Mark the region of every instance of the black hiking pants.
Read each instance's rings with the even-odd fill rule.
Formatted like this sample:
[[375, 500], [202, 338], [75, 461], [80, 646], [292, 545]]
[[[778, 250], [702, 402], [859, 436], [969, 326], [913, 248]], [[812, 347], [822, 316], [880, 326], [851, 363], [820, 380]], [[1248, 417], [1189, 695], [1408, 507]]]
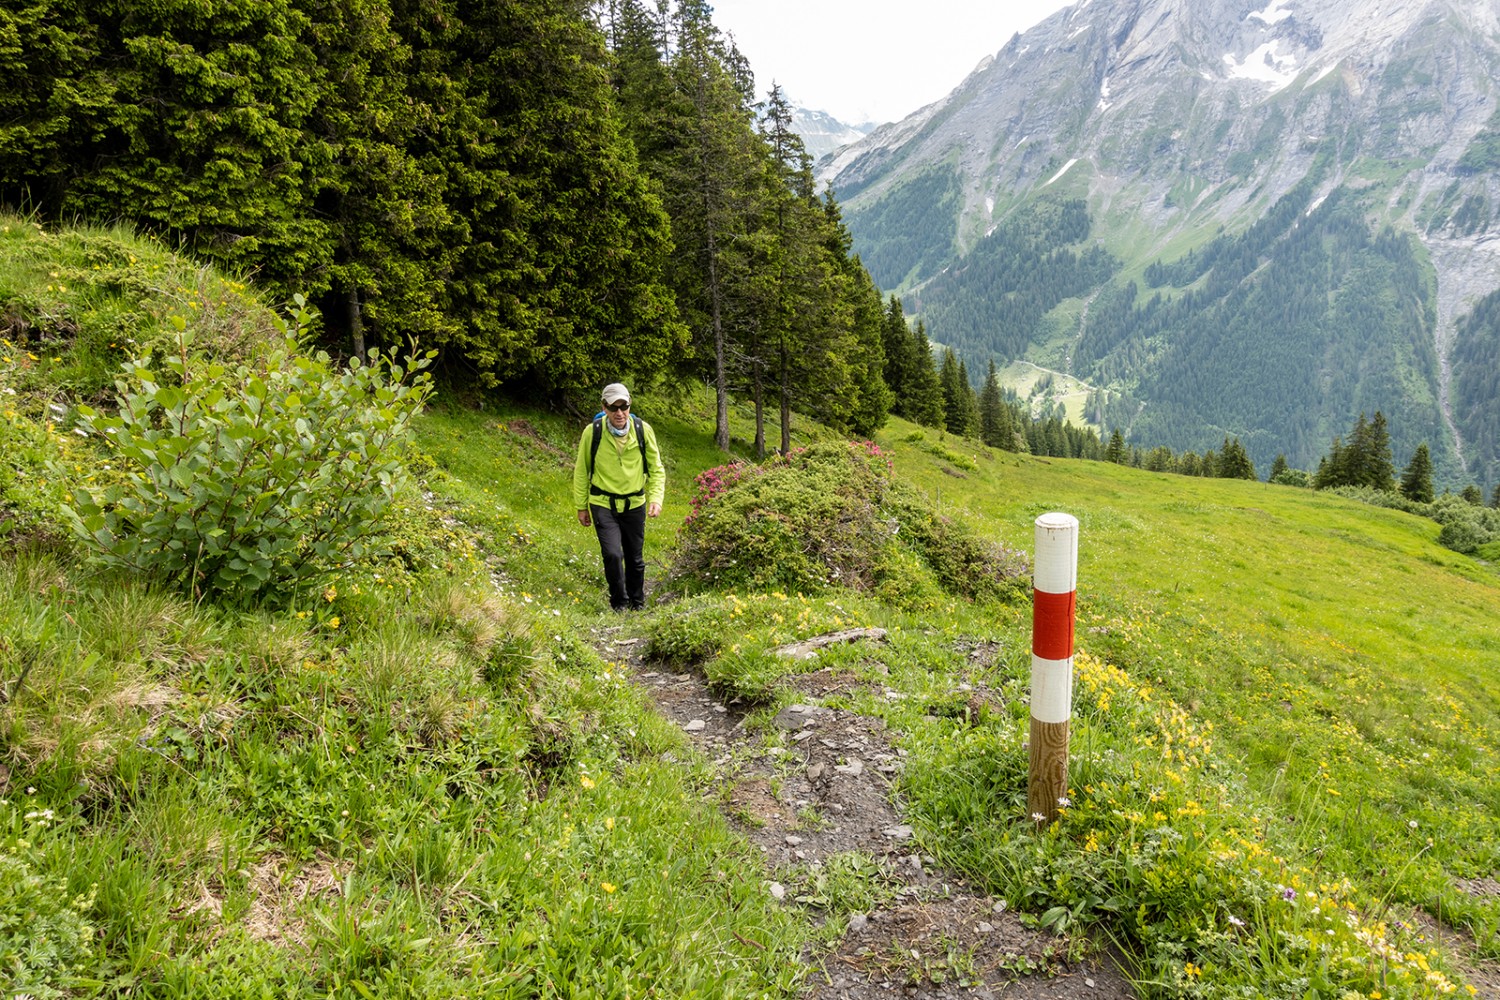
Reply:
[[611, 608], [617, 611], [644, 608], [645, 559], [643, 553], [647, 511], [645, 505], [614, 513], [609, 507], [591, 504], [591, 516], [598, 537]]

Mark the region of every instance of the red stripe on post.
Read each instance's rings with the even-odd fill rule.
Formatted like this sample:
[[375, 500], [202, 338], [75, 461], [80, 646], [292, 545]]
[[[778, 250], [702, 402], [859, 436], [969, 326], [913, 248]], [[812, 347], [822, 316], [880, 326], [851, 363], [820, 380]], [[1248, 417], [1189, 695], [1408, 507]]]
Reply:
[[1073, 656], [1076, 591], [1063, 594], [1053, 594], [1034, 590], [1033, 617], [1033, 654], [1046, 660], [1063, 660]]

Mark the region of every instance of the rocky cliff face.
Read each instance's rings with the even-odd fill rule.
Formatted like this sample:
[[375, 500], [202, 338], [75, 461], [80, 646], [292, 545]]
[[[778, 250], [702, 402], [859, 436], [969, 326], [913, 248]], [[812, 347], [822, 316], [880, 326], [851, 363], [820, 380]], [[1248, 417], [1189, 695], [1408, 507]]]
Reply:
[[793, 111], [792, 128], [802, 138], [805, 148], [815, 161], [843, 147], [859, 141], [873, 130], [874, 125], [870, 123], [855, 125], [846, 124], [825, 111], [798, 107]]
[[[1373, 232], [1387, 225], [1415, 234], [1435, 277], [1426, 336], [1437, 356], [1431, 387], [1445, 407], [1443, 432], [1453, 455], [1463, 457], [1463, 430], [1454, 423], [1448, 389], [1456, 323], [1500, 283], [1500, 0], [1082, 0], [1007, 43], [945, 98], [903, 121], [882, 127], [820, 165], [820, 177], [838, 191], [862, 255], [882, 263], [877, 281], [916, 291], [946, 268], [956, 270], [996, 227], [1040, 198], [1085, 198], [1094, 221], [1094, 236], [1120, 259], [1119, 281], [1154, 260], [1170, 260], [1218, 235], [1245, 231], [1300, 184], [1314, 185], [1308, 212], [1337, 190], [1358, 195]], [[905, 228], [906, 247], [885, 246], [900, 218], [932, 224]]]

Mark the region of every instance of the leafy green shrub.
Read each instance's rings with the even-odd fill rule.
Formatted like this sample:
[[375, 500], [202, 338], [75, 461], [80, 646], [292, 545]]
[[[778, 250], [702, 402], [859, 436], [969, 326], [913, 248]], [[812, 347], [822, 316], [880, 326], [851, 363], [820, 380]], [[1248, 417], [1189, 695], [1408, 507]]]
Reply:
[[[302, 355], [291, 332], [253, 363], [230, 366], [208, 360], [193, 348], [193, 336], [179, 319], [178, 355], [164, 359], [165, 379], [144, 360], [129, 361], [117, 385], [121, 409], [111, 417], [80, 406], [80, 428], [100, 437], [121, 467], [119, 485], [79, 490], [73, 506], [63, 508], [74, 530], [101, 564], [147, 573], [197, 594], [215, 593], [234, 600], [279, 595], [350, 560], [366, 558], [380, 546], [392, 497], [407, 475], [399, 457], [410, 423], [431, 390], [431, 378], [425, 372], [404, 383], [409, 370], [373, 352], [368, 365], [355, 360], [343, 371], [324, 353]], [[420, 371], [430, 360], [416, 358], [409, 371]]]
[[1436, 499], [1430, 506], [1430, 516], [1443, 526], [1438, 541], [1447, 548], [1465, 554], [1474, 554], [1483, 546], [1497, 539], [1500, 534], [1500, 512], [1474, 506], [1460, 496], [1446, 494]]
[[1364, 486], [1343, 486], [1332, 488], [1326, 491], [1339, 496], [1382, 508], [1398, 510], [1426, 517], [1434, 517], [1432, 505], [1412, 500], [1396, 491], [1380, 490]]
[[1444, 522], [1438, 538], [1439, 544], [1462, 554], [1471, 554], [1490, 541], [1490, 535], [1476, 518], [1467, 518], [1451, 516]]
[[1311, 487], [1312, 478], [1308, 472], [1304, 470], [1287, 468], [1281, 471], [1269, 480], [1272, 484], [1284, 485], [1305, 488]]
[[1028, 569], [1024, 554], [976, 536], [961, 525], [938, 513], [924, 494], [904, 482], [892, 481], [885, 497], [884, 510], [899, 523], [898, 539], [904, 532], [906, 546], [914, 550], [931, 569], [945, 591], [972, 599], [995, 598], [1006, 600], [1026, 596]]
[[1010, 596], [1024, 590], [1025, 556], [988, 541], [936, 513], [922, 493], [891, 478], [888, 462], [874, 444], [817, 444], [759, 466], [733, 465], [710, 469], [698, 477], [696, 495], [679, 540], [671, 576], [718, 588], [816, 593], [832, 586], [867, 591], [897, 578], [896, 592], [923, 590], [910, 576], [913, 569], [933, 576], [944, 592], [974, 599]]

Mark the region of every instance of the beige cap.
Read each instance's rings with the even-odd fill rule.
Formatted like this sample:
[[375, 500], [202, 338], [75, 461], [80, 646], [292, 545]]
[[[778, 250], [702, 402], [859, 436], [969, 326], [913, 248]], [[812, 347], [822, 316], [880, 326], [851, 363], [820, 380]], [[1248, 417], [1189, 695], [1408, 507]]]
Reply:
[[602, 392], [603, 403], [607, 406], [622, 400], [630, 403], [631, 399], [628, 389], [622, 383], [612, 383], [605, 386]]

